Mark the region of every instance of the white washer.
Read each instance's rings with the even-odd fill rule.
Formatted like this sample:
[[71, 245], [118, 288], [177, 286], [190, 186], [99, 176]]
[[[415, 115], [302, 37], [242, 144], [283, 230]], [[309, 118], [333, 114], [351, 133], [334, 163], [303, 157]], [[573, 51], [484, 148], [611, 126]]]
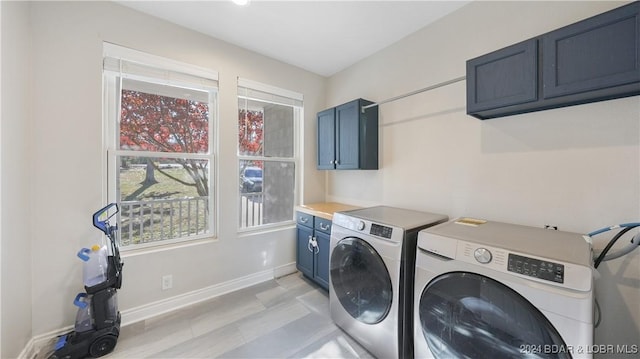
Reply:
[[447, 221], [448, 216], [384, 206], [374, 207], [336, 213], [333, 218], [330, 246], [330, 289], [329, 294], [331, 316], [335, 323], [378, 359], [412, 358], [413, 286], [413, 276], [415, 269], [415, 256], [417, 235], [420, 229]]
[[416, 358], [448, 358], [591, 358], [590, 349], [593, 343], [593, 284], [591, 247], [580, 234], [465, 218], [461, 218], [423, 230], [418, 234], [414, 303], [414, 349]]

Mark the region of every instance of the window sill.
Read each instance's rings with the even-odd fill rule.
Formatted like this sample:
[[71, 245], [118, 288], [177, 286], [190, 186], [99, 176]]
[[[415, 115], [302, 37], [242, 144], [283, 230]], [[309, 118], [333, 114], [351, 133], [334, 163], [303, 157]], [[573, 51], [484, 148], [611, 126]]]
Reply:
[[175, 242], [163, 244], [154, 244], [150, 246], [139, 248], [121, 249], [121, 254], [120, 252], [122, 258], [132, 257], [167, 251], [182, 248], [201, 245], [213, 243], [218, 241], [218, 237], [208, 237], [204, 238], [183, 241], [179, 242]]
[[250, 228], [246, 229], [238, 230], [238, 238], [248, 237], [262, 234], [271, 233], [283, 230], [291, 229], [295, 228], [295, 221], [289, 221], [287, 222], [281, 223], [273, 225], [269, 225], [261, 226], [258, 228]]

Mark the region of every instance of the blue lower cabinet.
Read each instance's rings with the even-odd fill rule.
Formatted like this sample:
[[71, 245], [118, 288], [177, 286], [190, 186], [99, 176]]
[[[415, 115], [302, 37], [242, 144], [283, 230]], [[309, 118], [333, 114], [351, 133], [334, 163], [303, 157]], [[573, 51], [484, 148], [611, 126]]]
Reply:
[[316, 282], [326, 289], [330, 288], [329, 287], [329, 257], [330, 235], [325, 233], [316, 231], [316, 235], [315, 235], [318, 248], [318, 252], [317, 252], [314, 265], [315, 265], [314, 273]]
[[297, 225], [297, 269], [305, 275], [312, 278], [314, 271], [314, 255], [310, 244], [312, 241], [313, 233], [313, 229], [305, 226]]
[[298, 211], [297, 216], [297, 246], [296, 250], [297, 256], [297, 269], [320, 286], [328, 290], [329, 286], [329, 251], [330, 239], [331, 221], [304, 213]]

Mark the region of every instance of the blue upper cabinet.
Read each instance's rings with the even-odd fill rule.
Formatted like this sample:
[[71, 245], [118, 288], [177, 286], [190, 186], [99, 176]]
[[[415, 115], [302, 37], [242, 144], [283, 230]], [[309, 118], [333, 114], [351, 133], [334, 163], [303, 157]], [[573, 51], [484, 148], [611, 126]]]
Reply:
[[317, 114], [318, 126], [318, 158], [317, 169], [337, 169], [341, 170], [354, 169], [378, 169], [378, 110], [377, 106], [362, 111], [362, 107], [373, 103], [367, 100], [359, 99], [323, 111]]
[[471, 113], [529, 103], [538, 99], [538, 48], [537, 39], [532, 39], [521, 43], [513, 45], [467, 62], [467, 111]]
[[637, 95], [640, 94], [640, 2], [637, 1], [509, 47], [467, 61], [467, 113], [480, 119], [485, 119]]

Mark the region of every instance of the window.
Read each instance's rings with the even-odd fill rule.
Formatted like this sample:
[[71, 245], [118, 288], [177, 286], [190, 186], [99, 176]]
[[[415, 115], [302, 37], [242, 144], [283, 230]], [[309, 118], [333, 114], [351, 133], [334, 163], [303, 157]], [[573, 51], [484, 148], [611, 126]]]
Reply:
[[125, 250], [214, 236], [214, 162], [214, 121], [216, 113], [217, 73], [105, 43], [104, 72], [104, 109], [105, 113], [108, 191], [109, 201], [119, 203], [119, 225], [120, 245]]
[[243, 230], [266, 227], [286, 223], [291, 223], [293, 219], [293, 209], [297, 199], [298, 157], [298, 141], [299, 125], [303, 110], [302, 95], [244, 79], [238, 79], [238, 103], [239, 107], [238, 126], [239, 131], [238, 146], [239, 170], [239, 229]]

